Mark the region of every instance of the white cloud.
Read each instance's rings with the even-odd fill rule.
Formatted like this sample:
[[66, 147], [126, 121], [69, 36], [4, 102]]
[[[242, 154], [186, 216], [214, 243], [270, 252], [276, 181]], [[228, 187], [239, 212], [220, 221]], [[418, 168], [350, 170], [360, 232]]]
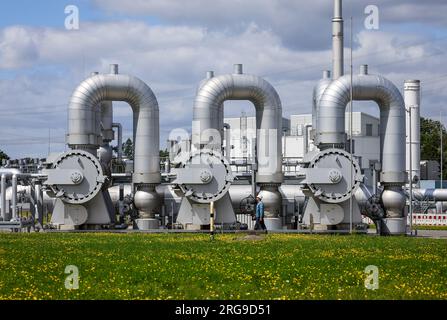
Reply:
[[3, 30], [0, 34], [0, 68], [17, 68], [29, 66], [34, 61], [38, 58], [38, 50], [37, 45], [29, 29], [24, 27], [11, 27]]
[[[319, 0], [300, 6], [299, 1], [214, 1], [212, 6], [200, 1], [183, 2], [179, 11], [179, 2], [174, 1], [132, 1], [126, 3], [126, 10], [143, 14], [150, 12], [171, 22], [155, 26], [141, 21], [83, 22], [79, 31], [70, 31], [53, 28], [35, 28], [12, 26], [0, 30], [0, 70], [16, 72], [0, 81], [0, 149], [4, 149], [13, 156], [46, 155], [45, 139], [49, 127], [53, 128], [53, 136], [63, 142], [66, 125], [66, 109], [71, 93], [80, 81], [92, 71], [107, 72], [109, 63], [120, 63], [120, 72], [138, 76], [152, 88], [159, 101], [160, 109], [161, 147], [165, 145], [166, 134], [173, 128], [180, 127], [188, 128], [191, 124], [193, 99], [197, 85], [208, 69], [220, 74], [231, 72], [233, 63], [243, 63], [245, 72], [265, 76], [279, 92], [282, 101], [284, 115], [310, 112], [312, 88], [324, 69], [330, 68], [330, 25], [331, 7]], [[443, 78], [446, 42], [431, 42], [419, 35], [382, 28], [379, 32], [360, 31], [355, 35], [354, 66], [368, 62], [372, 73], [382, 73], [401, 87], [406, 78], [421, 78], [424, 90], [437, 94], [426, 98], [422, 114], [436, 115], [445, 98], [440, 91], [447, 78]], [[23, 134], [25, 142], [31, 137], [41, 137], [44, 145], [2, 145], [10, 132]], [[131, 132], [130, 108], [118, 106], [115, 120], [123, 123], [127, 132]], [[240, 109], [230, 102], [225, 114], [238, 115]], [[112, 0], [107, 2], [111, 10], [118, 10], [124, 2]], [[287, 39], [293, 39], [295, 45], [290, 45]], [[19, 141], [21, 137], [15, 136], [12, 141]], [[97, 0], [98, 5], [103, 5], [102, 0]], [[355, 8], [362, 7], [356, 1]], [[438, 76], [440, 81], [432, 81]], [[241, 104], [248, 110], [247, 104]], [[62, 144], [56, 147], [63, 149]]]

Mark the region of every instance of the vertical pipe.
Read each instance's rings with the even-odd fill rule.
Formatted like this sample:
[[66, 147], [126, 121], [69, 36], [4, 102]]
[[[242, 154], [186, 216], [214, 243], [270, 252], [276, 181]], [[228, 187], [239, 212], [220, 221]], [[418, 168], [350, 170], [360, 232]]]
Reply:
[[332, 57], [333, 75], [333, 79], [336, 80], [344, 74], [344, 38], [343, 21], [342, 12], [342, 0], [334, 0], [334, 15], [332, 21], [332, 39], [333, 53]]
[[213, 200], [210, 204], [210, 236], [213, 241], [214, 238], [214, 227], [215, 213], [214, 202]]
[[42, 189], [40, 183], [36, 183], [35, 186], [36, 207], [36, 220], [41, 224], [39, 225], [43, 225], [43, 200], [42, 202], [43, 196]]
[[16, 220], [17, 218], [17, 178], [18, 180], [17, 175], [14, 174], [12, 177], [12, 216], [13, 220]]
[[304, 150], [303, 148], [304, 153], [303, 156], [308, 153], [309, 149], [309, 137], [308, 139], [309, 133], [309, 128], [312, 128], [312, 125], [305, 125], [304, 128], [303, 145]]
[[251, 179], [252, 185], [252, 195], [254, 199], [256, 196], [256, 179], [257, 165], [257, 161], [256, 156], [257, 152], [256, 145], [257, 145], [256, 138], [253, 138], [252, 141], [252, 154], [251, 158], [252, 170], [251, 170], [252, 175]]
[[121, 162], [122, 162], [123, 147], [122, 136], [122, 125], [119, 123], [113, 123], [112, 126], [113, 128], [117, 128], [117, 149], [118, 161]]
[[230, 157], [231, 150], [231, 146], [230, 142], [231, 138], [231, 130], [230, 132], [231, 127], [228, 123], [224, 123], [225, 135], [225, 152], [224, 154], [228, 161], [230, 161], [231, 155]]
[[115, 75], [119, 73], [119, 68], [118, 64], [110, 64], [110, 74]]
[[[408, 174], [410, 182], [414, 180], [417, 181], [414, 186], [419, 187], [420, 171], [420, 80], [406, 80], [404, 84], [404, 96], [405, 106], [407, 110], [406, 117], [406, 170]], [[411, 158], [411, 164], [409, 163]], [[411, 137], [411, 143], [410, 140], [410, 135]]]
[[243, 65], [241, 64], [234, 64], [233, 74], [243, 74]]
[[1, 214], [2, 220], [5, 220], [6, 218], [6, 174], [2, 174], [1, 176], [0, 189], [0, 198]]
[[120, 219], [120, 223], [123, 224], [124, 222], [124, 184], [120, 183], [122, 184], [119, 184], [119, 200], [118, 204], [119, 206], [119, 210], [118, 208]]

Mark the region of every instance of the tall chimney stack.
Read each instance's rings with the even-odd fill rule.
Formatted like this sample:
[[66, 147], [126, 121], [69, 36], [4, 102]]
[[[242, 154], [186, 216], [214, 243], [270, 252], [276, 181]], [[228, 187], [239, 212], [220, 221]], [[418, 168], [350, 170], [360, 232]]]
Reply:
[[344, 75], [344, 30], [342, 12], [342, 0], [334, 0], [334, 15], [332, 21], [332, 43], [333, 49], [332, 57], [333, 77], [333, 81]]

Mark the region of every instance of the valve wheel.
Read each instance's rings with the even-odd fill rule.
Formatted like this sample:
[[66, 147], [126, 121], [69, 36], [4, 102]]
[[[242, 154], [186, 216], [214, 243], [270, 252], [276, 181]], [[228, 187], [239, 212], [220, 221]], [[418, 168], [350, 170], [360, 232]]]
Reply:
[[223, 155], [216, 151], [208, 150], [202, 150], [192, 154], [186, 163], [183, 163], [182, 167], [187, 169], [190, 166], [199, 164], [204, 167], [199, 177], [205, 184], [183, 184], [179, 185], [186, 197], [187, 197], [198, 203], [209, 203], [221, 199], [228, 191], [233, 180], [233, 176], [231, 172], [231, 167], [227, 160]]
[[[347, 152], [341, 149], [326, 149], [315, 156], [310, 163], [309, 167], [317, 169], [320, 168], [335, 168], [331, 170], [328, 177], [334, 184], [309, 184], [309, 187], [316, 197], [325, 202], [330, 203], [339, 203], [348, 200], [355, 192], [360, 185], [362, 179], [361, 170], [358, 162], [353, 158], [351, 162], [351, 155]], [[352, 184], [349, 183], [351, 172], [352, 168]]]
[[78, 150], [73, 150], [65, 153], [60, 156], [54, 161], [53, 168], [68, 169], [76, 170], [69, 178], [76, 184], [72, 185], [52, 185], [51, 187], [56, 196], [66, 203], [73, 204], [82, 204], [88, 202], [98, 194], [104, 183], [104, 179], [102, 166], [96, 157], [86, 151]]

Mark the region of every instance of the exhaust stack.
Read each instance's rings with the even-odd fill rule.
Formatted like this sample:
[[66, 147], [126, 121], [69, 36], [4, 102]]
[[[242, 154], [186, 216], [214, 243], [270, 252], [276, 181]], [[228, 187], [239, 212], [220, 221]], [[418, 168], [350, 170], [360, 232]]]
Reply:
[[344, 75], [344, 30], [342, 12], [342, 0], [334, 0], [334, 15], [332, 21], [332, 51], [333, 49], [332, 58], [333, 80], [337, 79]]

